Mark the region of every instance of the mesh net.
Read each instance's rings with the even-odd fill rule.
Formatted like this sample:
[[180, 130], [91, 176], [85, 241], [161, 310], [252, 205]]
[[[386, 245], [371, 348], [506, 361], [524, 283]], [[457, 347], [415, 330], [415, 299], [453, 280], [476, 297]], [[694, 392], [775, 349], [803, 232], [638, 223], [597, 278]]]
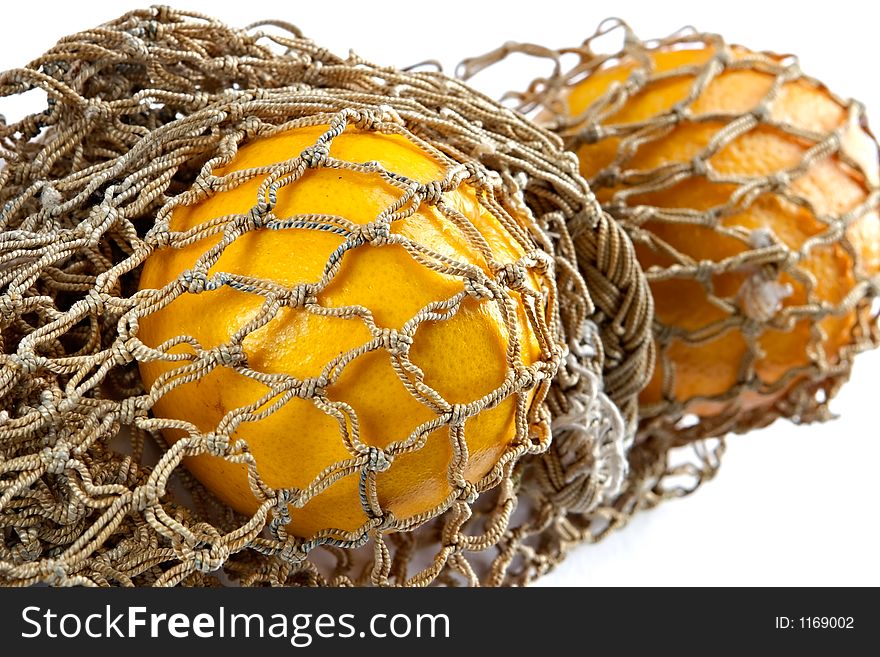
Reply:
[[849, 375], [854, 355], [877, 344], [878, 243], [878, 154], [861, 103], [836, 97], [822, 83], [802, 73], [794, 56], [755, 52], [726, 43], [722, 37], [687, 28], [667, 38], [643, 41], [621, 20], [610, 19], [578, 47], [554, 50], [531, 44], [511, 44], [463, 63], [460, 76], [466, 78], [514, 53], [551, 59], [553, 72], [506, 98], [561, 136], [582, 160], [582, 171], [605, 209], [628, 229], [651, 286], [655, 305], [656, 372], [641, 397], [639, 438], [659, 455], [666, 447], [763, 426], [781, 417], [805, 423], [829, 418], [828, 403]]
[[[329, 585], [524, 584], [553, 566], [573, 544], [622, 522], [630, 498], [618, 498], [635, 425], [635, 396], [650, 374], [650, 301], [629, 240], [599, 207], [558, 138], [440, 73], [376, 67], [354, 56], [337, 58], [278, 21], [237, 30], [200, 15], [153, 7], [64, 39], [34, 63], [0, 75], [0, 98], [42, 89], [47, 96], [46, 109], [0, 127], [0, 264], [3, 354], [0, 375], [0, 580], [7, 584], [104, 585]], [[451, 401], [435, 389], [411, 352], [423, 341], [420, 328], [453, 322], [468, 303], [488, 308], [506, 339], [501, 380], [479, 397]], [[384, 326], [366, 305], [329, 303], [327, 293], [357, 252], [403, 252], [412, 266], [458, 284], [456, 292], [429, 299], [399, 326]], [[269, 422], [303, 403], [337, 426], [339, 457], [295, 484], [270, 485], [248, 442], [248, 428]], [[335, 398], [333, 388], [354, 361], [380, 355], [400, 386], [429, 417], [416, 427], [395, 427], [394, 440], [361, 434], [356, 401]], [[248, 341], [261, 332], [278, 331], [293, 314], [349, 323], [346, 333], [366, 332], [362, 342], [327, 359], [307, 377], [263, 364]], [[391, 192], [393, 199], [366, 220], [332, 214], [284, 213], [284, 199], [321, 173], [351, 174]], [[225, 267], [223, 257], [239, 248], [256, 259], [259, 240], [274, 244], [292, 234], [320, 234], [335, 242], [314, 280], [292, 282]], [[183, 299], [203, 299], [206, 312], [225, 303], [223, 295], [244, 295], [252, 313], [211, 345], [185, 332], [157, 341], [141, 339], [145, 326]], [[382, 480], [438, 440], [448, 449], [443, 495], [423, 510], [397, 514], [383, 503]], [[216, 375], [260, 390], [249, 402], [222, 409], [204, 425], [155, 411], [161, 401]], [[239, 514], [212, 496], [182, 465], [183, 458], [212, 456], [245, 471], [254, 509]], [[334, 157], [334, 144], [352, 134], [395, 140], [436, 164], [432, 176], [394, 170], [375, 159], [355, 161]], [[469, 420], [508, 404], [515, 431], [492, 467], [469, 471]], [[284, 161], [222, 173], [244, 143], [312, 130], [310, 143]], [[346, 485], [360, 519], [353, 527], [322, 526], [297, 535], [297, 512]], [[161, 285], [138, 285], [149, 256], [195, 248], [198, 253]], [[250, 199], [244, 208], [184, 227], [175, 213], [239, 191]], [[450, 227], [471, 257], [453, 256], [419, 236], [428, 215]], [[569, 226], [592, 244], [580, 276]], [[457, 209], [455, 194], [472, 195], [481, 225]], [[506, 251], [485, 236], [487, 225], [510, 241]], [[524, 334], [533, 336], [538, 355], [525, 359]]]

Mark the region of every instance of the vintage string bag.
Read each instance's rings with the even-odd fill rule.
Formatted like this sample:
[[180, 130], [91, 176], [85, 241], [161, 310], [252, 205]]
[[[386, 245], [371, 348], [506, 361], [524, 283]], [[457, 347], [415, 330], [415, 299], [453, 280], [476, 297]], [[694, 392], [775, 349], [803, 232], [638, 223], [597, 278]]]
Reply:
[[[840, 97], [802, 71], [796, 56], [754, 51], [689, 27], [662, 39], [643, 40], [621, 19], [608, 19], [579, 46], [559, 49], [515, 42], [462, 62], [457, 75], [465, 80], [515, 54], [543, 58], [553, 64], [550, 72], [507, 93], [503, 100], [561, 136], [581, 161], [581, 170], [604, 209], [628, 231], [649, 282], [655, 306], [653, 330], [657, 361], [652, 378], [639, 397], [639, 434], [630, 455], [631, 473], [654, 471], [646, 480], [650, 506], [668, 464], [677, 462], [695, 484], [714, 476], [724, 447], [724, 435], [760, 428], [781, 417], [804, 423], [831, 418], [828, 403], [848, 378], [856, 355], [877, 345], [880, 230], [877, 145], [860, 102]], [[589, 253], [574, 236], [578, 256]], [[674, 495], [694, 489], [685, 484]]]
[[[626, 460], [636, 430], [637, 395], [652, 373], [651, 302], [647, 284], [624, 230], [600, 208], [559, 137], [437, 71], [402, 71], [327, 52], [286, 23], [268, 22], [238, 30], [201, 15], [160, 7], [137, 11], [66, 39], [26, 66], [0, 74], [0, 98], [43, 91], [43, 109], [0, 126], [0, 580], [6, 585], [191, 586], [216, 585], [507, 585], [527, 583], [560, 561], [571, 546], [620, 526], [635, 508], [657, 493], [641, 488], [657, 464]], [[420, 347], [420, 327], [451, 321], [466, 303], [495, 304], [509, 340], [502, 384], [484, 397], [453, 404], [433, 392], [411, 354]], [[411, 254], [413, 265], [458, 281], [459, 292], [426, 305], [398, 329], [382, 328], [368, 307], [329, 305], [324, 299], [351, 255], [393, 246]], [[296, 403], [338, 420], [340, 457], [302, 486], [268, 486], [242, 427], [270, 420]], [[384, 446], [361, 438], [357, 413], [327, 392], [357, 360], [371, 353], [390, 359], [402, 388], [433, 414], [422, 428]], [[346, 322], [368, 334], [363, 343], [330, 359], [314, 378], [258, 369], [247, 340], [287, 312]], [[212, 268], [237, 246], [277, 234], [331, 236], [339, 242], [316, 279], [297, 284]], [[398, 191], [397, 199], [368, 222], [320, 214], [282, 214], [280, 200], [305, 188], [310, 175], [368, 177]], [[150, 321], [181, 299], [206, 299], [229, 289], [250, 300], [259, 311], [213, 346], [184, 331], [159, 345], [144, 340]], [[424, 511], [399, 518], [382, 505], [382, 482], [427, 446], [428, 429], [450, 442], [443, 499]], [[233, 373], [265, 390], [258, 402], [229, 410], [209, 429], [155, 411], [175, 390], [203, 388], [217, 372]], [[507, 403], [516, 411], [516, 434], [484, 476], [468, 478], [468, 421]], [[366, 157], [346, 162], [333, 156], [352, 133], [395, 144], [433, 162], [437, 173], [424, 183]], [[207, 456], [239, 467], [254, 505], [250, 513], [236, 512], [209, 492], [182, 463]], [[298, 535], [296, 514], [336, 486], [350, 486], [362, 521], [354, 528], [323, 527]], [[457, 225], [463, 244], [488, 264], [481, 268], [404, 234], [400, 228], [435, 210]], [[250, 144], [290, 132], [313, 135], [308, 146], [277, 163], [221, 173]], [[449, 200], [462, 193], [503, 225], [519, 258], [507, 260]], [[160, 253], [183, 253], [199, 240], [212, 245], [167, 284], [140, 286], [144, 263]], [[174, 218], [252, 183], [257, 190], [249, 207], [182, 230]], [[535, 336], [535, 357], [526, 365], [516, 323]], [[164, 369], [147, 384], [143, 373], [158, 363]]]

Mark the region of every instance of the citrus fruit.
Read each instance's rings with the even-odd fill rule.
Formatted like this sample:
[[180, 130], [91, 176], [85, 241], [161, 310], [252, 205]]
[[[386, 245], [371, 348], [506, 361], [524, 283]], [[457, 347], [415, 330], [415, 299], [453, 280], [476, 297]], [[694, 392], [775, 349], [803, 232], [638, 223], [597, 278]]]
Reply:
[[[306, 489], [324, 470], [358, 455], [355, 443], [387, 449], [390, 466], [377, 472], [375, 491], [380, 507], [398, 520], [428, 517], [452, 501], [453, 446], [461, 421], [466, 449], [463, 478], [475, 486], [511, 450], [547, 432], [540, 407], [557, 349], [534, 314], [546, 316], [546, 270], [521, 264], [531, 246], [523, 231], [486, 208], [477, 189], [466, 182], [441, 194], [445, 209], [423, 201], [414, 213], [390, 221], [391, 240], [351, 245], [344, 232], [325, 229], [340, 225], [366, 225], [400, 201], [408, 184], [442, 180], [447, 168], [438, 158], [406, 137], [348, 126], [330, 142], [329, 158], [363, 167], [314, 166], [277, 190], [273, 211], [276, 221], [301, 219], [303, 223], [272, 230], [264, 226], [236, 237], [207, 271], [208, 279], [218, 273], [267, 281], [292, 289], [325, 281], [304, 304], [282, 305], [267, 323], [252, 328], [240, 344], [246, 369], [270, 377], [290, 377], [316, 388], [311, 394], [293, 396], [271, 413], [237, 424], [229, 442], [245, 439], [260, 478], [272, 489]], [[182, 335], [194, 338], [203, 350], [225, 344], [259, 315], [266, 298], [242, 286], [221, 285], [196, 293], [188, 290], [140, 320], [139, 338], [151, 348]], [[258, 402], [270, 389], [235, 363], [224, 363], [203, 376], [169, 389], [156, 400], [152, 410], [157, 417], [187, 421], [204, 433], [213, 432], [230, 412]], [[288, 531], [305, 538], [323, 530], [356, 531], [370, 519], [362, 501], [360, 472], [349, 472], [302, 504], [291, 504]], [[230, 162], [213, 172], [219, 177], [279, 164], [314, 146], [328, 125], [287, 129], [244, 144]], [[247, 215], [259, 198], [265, 170], [239, 184], [172, 211], [170, 231], [187, 231], [234, 214]], [[242, 513], [253, 514], [259, 504], [244, 464], [207, 453], [185, 458], [188, 469], [224, 502]], [[221, 236], [203, 236], [182, 247], [157, 249], [145, 261], [139, 288], [161, 289], [187, 273]], [[485, 274], [485, 280], [502, 281], [504, 268], [521, 267], [520, 283], [494, 295], [464, 294], [460, 304], [442, 305], [467, 290], [467, 271]], [[181, 363], [162, 359], [139, 363], [147, 389]], [[444, 259], [430, 267], [417, 259], [426, 253], [406, 246], [421, 245]], [[410, 438], [423, 445], [395, 454], [392, 448]], [[168, 354], [193, 353], [194, 346], [184, 342], [169, 349]], [[414, 325], [411, 320], [431, 303], [432, 314]], [[490, 395], [495, 401], [477, 413], [472, 408]], [[171, 442], [185, 435], [181, 429], [164, 430]], [[451, 420], [452, 408], [465, 409], [466, 419]]]
[[[598, 70], [570, 90], [567, 110], [592, 124], [592, 137], [582, 140], [577, 150], [583, 174], [604, 206], [626, 223], [636, 244], [637, 255], [650, 280], [660, 334], [657, 368], [639, 401], [648, 414], [671, 403], [699, 417], [766, 408], [808, 376], [815, 380], [839, 362], [842, 352], [855, 341], [863, 306], [844, 305], [860, 281], [880, 271], [880, 222], [867, 200], [878, 179], [877, 146], [872, 136], [826, 88], [802, 76], [780, 77], [770, 68], [748, 62], [757, 55], [737, 46], [720, 55], [713, 45], [696, 48], [662, 48], [646, 51], [651, 68], [629, 56]], [[809, 149], [838, 130], [840, 150], [806, 160]], [[724, 66], [701, 88], [697, 82], [713, 58]], [[750, 257], [761, 248], [769, 255], [763, 264]], [[780, 57], [764, 54], [764, 61], [782, 66]]]

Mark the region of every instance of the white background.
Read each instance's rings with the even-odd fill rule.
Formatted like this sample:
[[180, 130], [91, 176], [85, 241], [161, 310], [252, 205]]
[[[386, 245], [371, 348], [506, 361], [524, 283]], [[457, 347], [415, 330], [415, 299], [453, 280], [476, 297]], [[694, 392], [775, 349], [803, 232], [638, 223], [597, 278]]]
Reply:
[[[796, 427], [784, 421], [749, 435], [732, 437], [719, 476], [691, 497], [669, 503], [634, 519], [628, 527], [596, 546], [581, 547], [540, 585], [880, 585], [877, 469], [880, 464], [880, 442], [877, 435], [880, 376], [880, 352], [861, 356], [850, 382], [831, 407], [842, 417], [825, 425]], [[877, 21], [870, 3], [838, 0], [822, 4], [735, 0], [718, 2], [659, 0], [594, 2], [435, 0], [431, 2], [399, 2], [332, 0], [302, 2], [179, 0], [177, 7], [205, 12], [239, 27], [267, 17], [291, 21], [320, 44], [344, 55], [350, 48], [378, 63], [402, 66], [437, 58], [450, 70], [463, 57], [485, 52], [507, 40], [530, 41], [558, 47], [578, 44], [605, 18], [612, 14], [626, 19], [643, 38], [663, 36], [687, 24], [724, 34], [728, 40], [751, 47], [799, 54], [804, 71], [825, 81], [838, 94], [857, 97], [867, 104], [872, 123], [880, 132], [880, 63], [877, 46]], [[148, 1], [30, 2], [4, 2], [0, 32], [0, 71], [22, 65], [40, 54], [62, 36], [97, 25]], [[505, 71], [509, 79], [475, 80], [491, 93], [521, 83], [533, 75], [528, 63], [519, 60]], [[0, 113], [16, 119], [23, 110], [0, 98]]]

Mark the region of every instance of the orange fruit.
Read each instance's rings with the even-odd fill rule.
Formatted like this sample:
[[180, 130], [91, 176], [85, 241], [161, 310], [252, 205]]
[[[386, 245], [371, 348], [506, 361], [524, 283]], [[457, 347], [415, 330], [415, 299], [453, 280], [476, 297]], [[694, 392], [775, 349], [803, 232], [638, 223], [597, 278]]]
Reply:
[[[785, 191], [807, 201], [802, 205], [772, 190], [764, 191], [706, 225], [706, 212], [729, 204], [742, 184], [797, 167], [815, 140], [789, 133], [765, 120], [725, 142], [714, 152], [705, 150], [731, 120], [754, 111], [770, 92], [776, 76], [754, 66], [728, 66], [689, 101], [697, 74], [716, 53], [713, 46], [692, 49], [663, 48], [648, 52], [653, 69], [645, 85], [616, 104], [603, 102], [642, 65], [627, 57], [574, 85], [567, 99], [569, 111], [599, 125], [594, 140], [577, 148], [582, 172], [601, 201], [615, 214], [614, 206], [626, 208], [624, 220], [634, 231], [638, 257], [651, 282], [657, 321], [671, 337], [639, 402], [646, 410], [672, 401], [684, 403], [686, 411], [705, 418], [722, 412], [766, 408], [803, 378], [800, 373], [783, 380], [787, 374], [817, 363], [836, 364], [842, 349], [853, 342], [859, 311], [832, 312], [856, 286], [856, 272], [870, 277], [880, 270], [880, 225], [876, 211], [853, 220], [845, 230], [852, 253], [836, 237], [805, 249], [810, 240], [830, 230], [823, 217], [839, 217], [865, 203], [871, 186], [878, 184], [877, 144], [864, 127], [848, 120], [848, 110], [824, 88], [801, 78], [784, 82], [769, 106], [768, 120], [822, 135], [842, 129], [842, 150], [855, 166], [838, 154], [814, 161], [800, 176], [793, 176]], [[751, 250], [780, 243], [798, 255], [797, 277], [786, 271], [763, 279], [757, 268], [733, 267], [721, 274], [715, 265]], [[827, 304], [830, 310], [818, 321], [792, 313], [790, 322], [777, 322], [781, 308], [805, 306]], [[648, 179], [659, 181], [661, 170], [673, 175], [676, 165], [688, 165], [699, 157], [698, 167], [649, 189], [637, 187]], [[692, 210], [696, 219], [677, 222], [657, 220], [657, 209]], [[669, 119], [680, 106], [688, 107], [681, 121], [649, 132], [645, 126], [662, 115]], [[707, 287], [689, 272], [676, 271], [675, 265], [696, 265], [708, 263]], [[754, 353], [740, 327], [744, 315], [757, 322]], [[734, 64], [754, 54], [738, 46], [729, 53]], [[637, 134], [644, 139], [630, 149], [621, 149], [625, 136]], [[633, 223], [638, 208], [650, 211]], [[710, 180], [712, 174], [740, 179]]]
[[[247, 335], [241, 344], [248, 368], [269, 375], [287, 375], [304, 381], [329, 374], [330, 381], [319, 387], [316, 399], [294, 397], [269, 416], [240, 423], [229, 440], [246, 439], [261, 479], [272, 488], [306, 488], [324, 469], [354, 456], [342, 434], [383, 449], [414, 434], [427, 434], [423, 447], [394, 457], [389, 468], [377, 474], [377, 501], [399, 521], [438, 511], [454, 492], [447, 475], [452, 455], [450, 422], [421, 433], [418, 427], [444, 414], [407, 387], [417, 378], [387, 347], [366, 348], [384, 328], [406, 333], [406, 323], [428, 304], [445, 301], [465, 290], [462, 278], [422, 265], [400, 244], [364, 245], [345, 251], [338, 271], [310, 306], [282, 307], [270, 321]], [[501, 303], [467, 294], [455, 315], [428, 319], [412, 330], [408, 357], [443, 404], [471, 404], [503, 387], [498, 405], [468, 416], [463, 425], [468, 454], [463, 478], [476, 485], [508, 451], [546, 431], [540, 406], [556, 348], [527, 311], [526, 290], [545, 295], [545, 273], [529, 268], [521, 292], [508, 290], [512, 319], [505, 323]], [[497, 280], [498, 266], [519, 261], [531, 245], [480, 203], [475, 187], [464, 184], [442, 194], [445, 204], [471, 222], [480, 235], [475, 239], [435, 206], [423, 203], [413, 215], [393, 221], [389, 233], [405, 237]], [[329, 258], [345, 240], [334, 232], [293, 227], [280, 230], [256, 229], [236, 238], [207, 272], [208, 278], [219, 272], [261, 278], [289, 287], [320, 282]], [[273, 215], [279, 219], [305, 215], [337, 216], [364, 225], [403, 196], [403, 190], [376, 172], [320, 167], [307, 169], [300, 179], [279, 189]], [[259, 313], [264, 297], [225, 285], [199, 293], [186, 292], [140, 320], [139, 338], [151, 348], [182, 334], [194, 337], [205, 350], [225, 343]], [[154, 403], [154, 415], [190, 422], [202, 432], [214, 431], [228, 412], [254, 403], [269, 392], [267, 386], [232, 367], [220, 366], [202, 377], [171, 389]], [[375, 162], [422, 184], [444, 178], [445, 165], [403, 136], [370, 132], [350, 126], [332, 141], [329, 156], [352, 163]], [[307, 538], [322, 530], [357, 531], [368, 519], [359, 494], [359, 471], [352, 472], [311, 498], [302, 508], [291, 508], [290, 533]], [[185, 458], [186, 465], [204, 485], [234, 509], [250, 515], [259, 507], [243, 465], [209, 453]], [[214, 172], [218, 176], [283, 162], [315, 144], [328, 126], [292, 128], [243, 145], [229, 164]], [[233, 213], [246, 214], [256, 203], [263, 174], [172, 213], [171, 231], [185, 231]], [[176, 279], [221, 238], [216, 234], [180, 248], [161, 247], [146, 259], [139, 287], [159, 289]], [[180, 363], [158, 360], [139, 363], [147, 388]], [[358, 315], [339, 317], [321, 310], [360, 307], [369, 310], [375, 331]], [[333, 360], [361, 348], [367, 349], [342, 367]], [[528, 367], [540, 385], [514, 382]], [[171, 442], [185, 435], [180, 429], [165, 430]], [[481, 238], [490, 249], [495, 262], [476, 244]], [[547, 313], [541, 296], [532, 311]], [[185, 343], [169, 353], [193, 353]], [[519, 353], [509, 351], [518, 341]]]

